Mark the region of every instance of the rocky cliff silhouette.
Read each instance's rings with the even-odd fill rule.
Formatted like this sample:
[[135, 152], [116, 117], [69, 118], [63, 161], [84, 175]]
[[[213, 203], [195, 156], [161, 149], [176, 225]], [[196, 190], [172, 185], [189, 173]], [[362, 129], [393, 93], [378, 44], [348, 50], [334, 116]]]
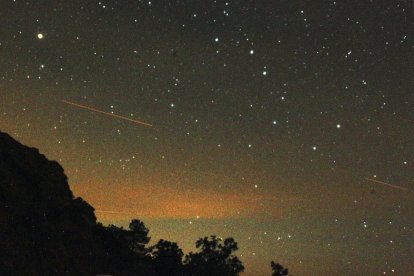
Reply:
[[[70, 189], [63, 169], [56, 161], [50, 161], [35, 148], [30, 148], [21, 144], [5, 133], [0, 132], [0, 275], [91, 275], [118, 271], [123, 268], [117, 268], [117, 260], [112, 258], [107, 242], [101, 239], [103, 226], [97, 224], [93, 207], [79, 197], [75, 198]], [[118, 254], [118, 258], [128, 259], [124, 254]]]

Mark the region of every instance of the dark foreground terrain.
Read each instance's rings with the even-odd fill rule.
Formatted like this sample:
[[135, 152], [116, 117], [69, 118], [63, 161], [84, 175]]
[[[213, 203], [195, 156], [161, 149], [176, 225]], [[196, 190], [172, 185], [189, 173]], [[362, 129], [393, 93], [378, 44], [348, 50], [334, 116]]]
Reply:
[[[0, 275], [96, 275], [101, 274], [124, 275], [238, 275], [245, 270], [242, 263], [233, 253], [239, 248], [233, 238], [221, 239], [214, 236], [201, 238], [196, 242], [197, 251], [184, 255], [176, 243], [161, 240], [153, 246], [147, 246], [150, 240], [149, 231], [140, 220], [132, 220], [128, 229], [120, 228], [113, 225], [105, 226], [97, 222], [93, 207], [81, 198], [74, 196], [69, 187], [67, 178], [62, 167], [56, 161], [50, 161], [36, 149], [22, 145], [7, 134], [0, 132]], [[287, 275], [288, 271], [278, 264], [271, 262], [272, 275]]]

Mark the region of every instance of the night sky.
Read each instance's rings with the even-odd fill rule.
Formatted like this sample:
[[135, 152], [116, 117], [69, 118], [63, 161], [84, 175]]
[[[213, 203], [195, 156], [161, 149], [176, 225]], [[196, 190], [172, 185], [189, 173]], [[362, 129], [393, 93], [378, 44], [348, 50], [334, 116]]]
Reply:
[[[301, 1], [295, 0], [185, 1], [75, 0], [67, 1], [0, 0], [0, 128], [25, 144], [36, 147], [50, 159], [57, 160], [65, 169], [72, 190], [95, 207], [98, 221], [125, 226], [133, 218], [142, 219], [150, 230], [153, 243], [162, 238], [178, 242], [185, 252], [192, 250], [198, 237], [214, 234], [223, 237], [233, 236], [240, 246], [238, 254], [246, 267], [245, 275], [270, 275], [270, 261], [274, 260], [289, 268], [293, 275], [414, 275], [414, 148], [413, 31], [413, 5], [411, 1]], [[76, 106], [69, 102], [150, 124], [152, 127]]]

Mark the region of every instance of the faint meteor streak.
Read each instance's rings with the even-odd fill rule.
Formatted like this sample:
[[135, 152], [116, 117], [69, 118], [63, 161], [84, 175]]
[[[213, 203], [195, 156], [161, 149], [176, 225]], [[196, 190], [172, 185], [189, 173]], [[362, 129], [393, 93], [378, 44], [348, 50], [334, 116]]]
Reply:
[[117, 211], [100, 210], [99, 210], [95, 210], [95, 212], [100, 213], [116, 214], [134, 215], [134, 213], [127, 212]]
[[369, 178], [365, 178], [365, 180], [377, 183], [397, 189], [410, 192], [414, 192], [414, 191], [411, 190], [407, 188], [400, 186], [392, 184], [377, 180]]
[[62, 100], [63, 103], [74, 106], [80, 108], [88, 110], [93, 112], [102, 114], [120, 119], [125, 120], [130, 122], [148, 127], [152, 127], [153, 125], [142, 121], [136, 120], [126, 117], [103, 111], [95, 108], [79, 104], [64, 100]]

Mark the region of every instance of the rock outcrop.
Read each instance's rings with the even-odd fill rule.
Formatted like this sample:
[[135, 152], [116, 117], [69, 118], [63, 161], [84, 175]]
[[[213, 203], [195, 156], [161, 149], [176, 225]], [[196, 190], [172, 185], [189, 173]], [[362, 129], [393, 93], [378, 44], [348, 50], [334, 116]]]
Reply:
[[19, 143], [7, 134], [0, 132], [0, 275], [92, 275], [98, 271], [102, 258], [105, 253], [103, 248], [97, 243], [94, 233], [96, 226], [96, 220], [93, 207], [80, 198], [75, 198], [69, 188], [67, 178], [62, 167], [56, 161], [50, 161], [36, 149], [27, 147]]

